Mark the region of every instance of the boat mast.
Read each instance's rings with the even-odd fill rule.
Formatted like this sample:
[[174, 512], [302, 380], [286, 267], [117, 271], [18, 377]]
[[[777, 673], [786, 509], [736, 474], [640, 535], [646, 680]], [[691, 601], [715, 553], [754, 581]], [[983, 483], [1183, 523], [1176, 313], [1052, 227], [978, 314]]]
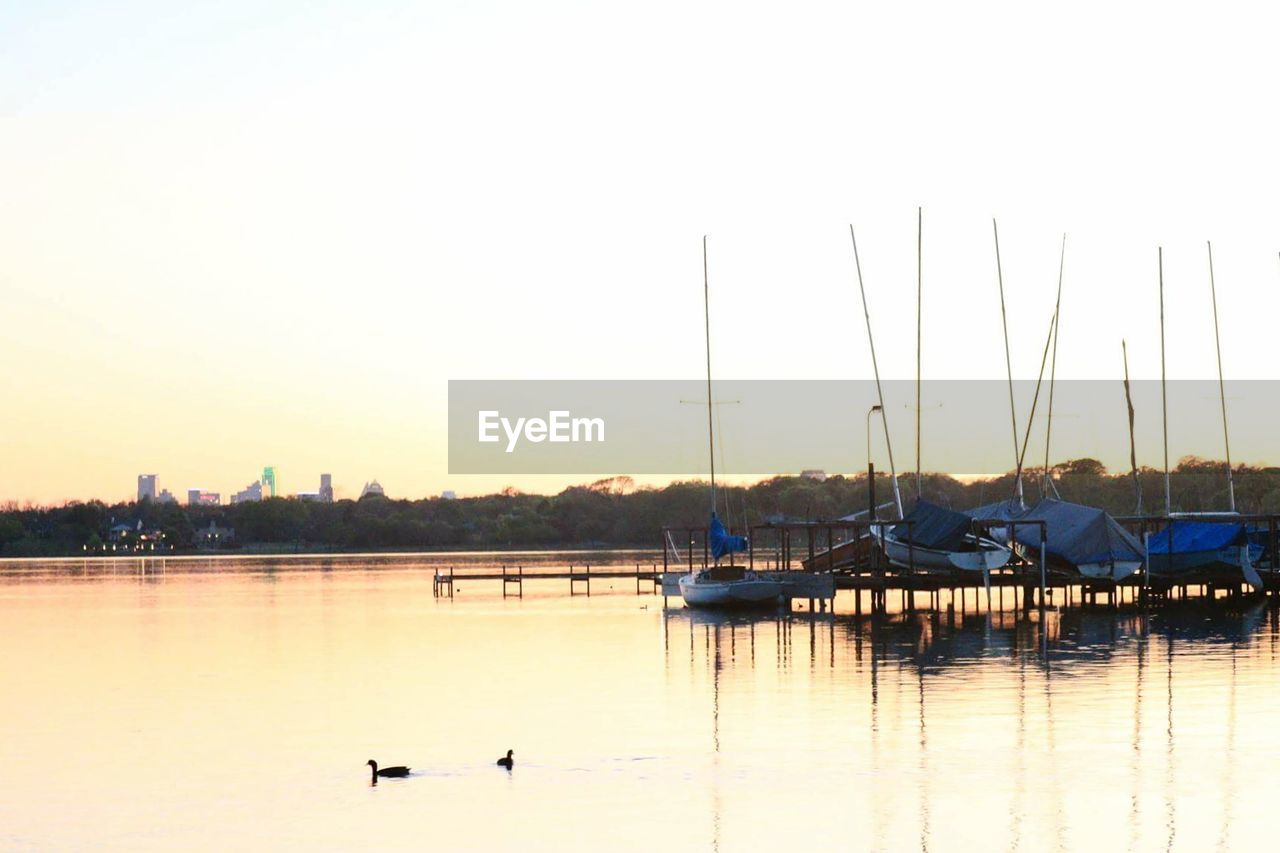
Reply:
[[[1021, 457], [1017, 432], [1011, 365], [1011, 359], [1007, 327], [1007, 320], [998, 237], [998, 230], [996, 221], [993, 217], [993, 233], [995, 241], [995, 249], [997, 265], [997, 272], [1000, 296], [1006, 358], [1011, 415], [1011, 421], [1015, 464], [1019, 463]], [[1024, 505], [1022, 480], [1019, 473], [1016, 479], [1015, 485], [1018, 502], [1020, 506]]]
[[714, 516], [716, 510], [716, 499], [714, 453], [713, 406], [711, 372], [711, 355], [709, 321], [709, 282], [707, 258], [707, 238], [704, 234], [703, 241], [704, 269], [704, 312], [706, 351], [707, 375], [707, 402], [711, 496], [711, 511]]
[[1231, 463], [1225, 392], [1220, 345], [1220, 338], [1212, 255], [1211, 243], [1207, 241], [1208, 254], [1215, 337], [1215, 344], [1219, 377], [1220, 397], [1223, 423], [1230, 511], [1234, 513], [1236, 509], [1234, 492], [1233, 471]]
[[1168, 459], [1168, 426], [1167, 403], [1165, 337], [1164, 310], [1164, 291], [1162, 257], [1162, 247], [1158, 247], [1159, 290], [1160, 298], [1160, 331], [1161, 353], [1161, 379], [1162, 401], [1164, 485], [1165, 497], [1165, 513], [1167, 518], [1171, 513], [1171, 498], [1170, 479]]
[[1130, 384], [1127, 363], [1127, 345], [1122, 338], [1122, 352], [1124, 363], [1124, 385], [1128, 414], [1131, 451], [1131, 466], [1137, 501], [1135, 514], [1140, 516], [1143, 512], [1143, 504], [1141, 484], [1136, 461], [1136, 448], [1134, 432], [1135, 413], [1131, 398]]
[[[1060, 256], [1060, 268], [1054, 316], [1051, 370], [1047, 416], [1044, 472], [1043, 483], [1056, 493], [1056, 488], [1050, 478], [1049, 462], [1050, 458], [1050, 445], [1054, 392], [1056, 376], [1056, 357], [1064, 263], [1066, 234], [1064, 232]], [[1042, 489], [1046, 496], [1048, 492]]]
[[918, 502], [922, 497], [921, 448], [921, 409], [922, 401], [921, 396], [922, 356], [922, 208], [918, 207], [917, 252], [917, 366], [916, 389], [916, 474], [917, 496]]
[[856, 236], [852, 225], [850, 225], [851, 238], [855, 257], [855, 263], [866, 323], [875, 379], [891, 473], [895, 502], [900, 518], [904, 517], [902, 501], [894, 463], [887, 422], [887, 418], [875, 351], [871, 325], [860, 264], [860, 260], [856, 243]]
[[1017, 460], [1016, 479], [1020, 481], [1024, 463], [1025, 453], [1029, 444], [1030, 432], [1034, 421], [1034, 417], [1042, 384], [1044, 371], [1047, 361], [1050, 345], [1054, 337], [1057, 323], [1057, 315], [1056, 310], [1051, 320], [1042, 357], [1042, 361], [1038, 376], [1025, 434], [1021, 446], [1021, 454]]

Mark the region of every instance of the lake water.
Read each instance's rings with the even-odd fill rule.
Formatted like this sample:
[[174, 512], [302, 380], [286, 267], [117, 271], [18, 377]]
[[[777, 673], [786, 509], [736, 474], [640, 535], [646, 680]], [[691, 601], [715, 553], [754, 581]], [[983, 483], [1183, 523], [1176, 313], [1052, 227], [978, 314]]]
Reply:
[[[630, 581], [594, 582], [591, 596], [568, 597], [568, 581], [527, 582], [523, 599], [502, 598], [500, 582], [460, 582], [453, 600], [432, 597], [433, 556], [309, 561], [174, 561], [141, 575], [131, 563], [0, 564], [0, 849], [344, 849], [695, 850], [1202, 850], [1259, 848], [1270, 839], [1280, 760], [1280, 621], [1267, 605], [1177, 604], [1154, 610], [1091, 608], [1046, 613], [852, 615], [852, 599], [838, 598], [836, 614], [726, 617], [669, 608]], [[413, 766], [412, 777], [369, 785], [369, 759]], [[493, 765], [508, 747], [516, 751], [513, 773]], [[626, 566], [636, 554], [606, 558]]]

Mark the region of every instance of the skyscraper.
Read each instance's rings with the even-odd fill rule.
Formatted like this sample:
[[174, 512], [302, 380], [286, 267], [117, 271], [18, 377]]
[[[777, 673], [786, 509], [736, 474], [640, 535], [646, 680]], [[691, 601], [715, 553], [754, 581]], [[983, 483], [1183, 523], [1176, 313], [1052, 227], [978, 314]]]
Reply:
[[156, 499], [157, 474], [140, 474], [137, 478], [137, 500], [140, 502], [145, 499], [153, 501]]
[[323, 502], [329, 503], [333, 501], [333, 491], [331, 481], [331, 474], [326, 473], [322, 473], [320, 479], [319, 500]]
[[240, 491], [232, 494], [230, 500], [231, 504], [235, 504], [254, 501], [261, 501], [263, 498], [263, 490], [261, 481], [255, 481]]
[[201, 489], [188, 489], [188, 506], [215, 506], [220, 505], [220, 493]]

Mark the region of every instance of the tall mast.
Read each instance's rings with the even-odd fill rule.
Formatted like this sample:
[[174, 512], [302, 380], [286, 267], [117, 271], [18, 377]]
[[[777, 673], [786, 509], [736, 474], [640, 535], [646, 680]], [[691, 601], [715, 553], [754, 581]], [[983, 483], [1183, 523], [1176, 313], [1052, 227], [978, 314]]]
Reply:
[[1026, 432], [1021, 445], [1022, 454], [1017, 461], [1016, 480], [1020, 482], [1026, 450], [1029, 444], [1030, 433], [1033, 423], [1039, 395], [1042, 384], [1044, 370], [1046, 365], [1050, 346], [1054, 336], [1057, 323], [1057, 316], [1056, 311], [1052, 318], [1047, 335], [1041, 363], [1027, 425]]
[[1130, 443], [1131, 447], [1131, 466], [1136, 496], [1136, 507], [1135, 514], [1142, 515], [1143, 511], [1143, 502], [1141, 484], [1136, 459], [1136, 445], [1134, 435], [1135, 414], [1131, 396], [1127, 359], [1127, 345], [1122, 338], [1122, 353], [1124, 361], [1124, 385], [1128, 414]]
[[[1007, 320], [998, 237], [998, 230], [996, 221], [993, 217], [993, 233], [995, 241], [995, 248], [999, 289], [1000, 293], [1002, 320], [1004, 335], [1010, 404], [1012, 433], [1013, 439], [1015, 465], [1019, 464], [1021, 457], [1017, 432], [1011, 365], [1011, 358], [1007, 327]], [[1021, 477], [1018, 473], [1015, 485], [1017, 498], [1020, 506], [1024, 504]]]
[[1170, 479], [1168, 459], [1168, 423], [1167, 400], [1165, 344], [1164, 305], [1164, 293], [1162, 255], [1162, 247], [1158, 247], [1159, 286], [1160, 300], [1161, 379], [1162, 399], [1164, 481], [1165, 501], [1165, 513], [1167, 518], [1171, 513], [1171, 498]]
[[922, 499], [921, 448], [921, 409], [922, 401], [921, 396], [922, 358], [922, 208], [918, 207], [917, 271], [917, 366], [916, 389], [916, 472], [917, 500]]
[[704, 265], [704, 310], [707, 374], [707, 403], [711, 492], [711, 511], [713, 515], [716, 510], [716, 500], [714, 454], [713, 407], [711, 369], [711, 355], [709, 321], [709, 282], [707, 258], [707, 239], [704, 234], [703, 243]]
[[1219, 377], [1220, 395], [1225, 445], [1230, 511], [1234, 513], [1236, 509], [1234, 493], [1233, 472], [1231, 463], [1225, 392], [1220, 345], [1220, 338], [1212, 255], [1211, 243], [1207, 241], [1208, 254], [1215, 337], [1215, 344]]
[[1056, 355], [1060, 314], [1060, 307], [1065, 256], [1065, 247], [1066, 235], [1064, 232], [1060, 257], [1060, 266], [1052, 336], [1053, 344], [1047, 415], [1044, 476], [1044, 481], [1047, 486], [1053, 487], [1052, 482], [1049, 477], [1050, 445], [1054, 392], [1056, 376]]
[[866, 322], [869, 343], [873, 364], [873, 368], [884, 430], [886, 445], [890, 466], [895, 502], [900, 518], [904, 516], [901, 496], [898, 484], [887, 423], [887, 417], [878, 369], [869, 314], [856, 242], [856, 237], [852, 224], [850, 228], [858, 280]]

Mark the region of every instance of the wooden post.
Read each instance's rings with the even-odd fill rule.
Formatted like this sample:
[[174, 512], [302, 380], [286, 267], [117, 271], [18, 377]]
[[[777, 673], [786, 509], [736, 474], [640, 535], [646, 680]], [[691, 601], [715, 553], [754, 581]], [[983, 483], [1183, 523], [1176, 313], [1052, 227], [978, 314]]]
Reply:
[[1040, 548], [1040, 605], [1042, 609], [1045, 605], [1046, 601], [1047, 561], [1047, 553], [1046, 546], [1047, 534], [1046, 523], [1042, 521], [1040, 523], [1041, 543]]

